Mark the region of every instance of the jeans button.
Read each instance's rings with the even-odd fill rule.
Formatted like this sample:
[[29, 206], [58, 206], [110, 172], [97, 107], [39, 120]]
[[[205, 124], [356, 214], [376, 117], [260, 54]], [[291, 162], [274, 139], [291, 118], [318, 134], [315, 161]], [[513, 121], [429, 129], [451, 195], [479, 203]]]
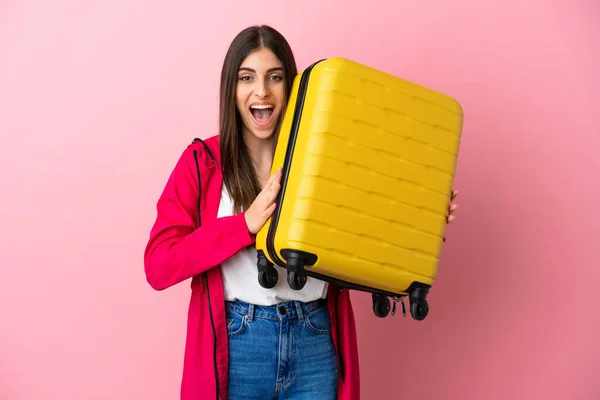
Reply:
[[285, 315], [286, 313], [286, 309], [283, 305], [279, 307], [279, 311], [281, 315]]

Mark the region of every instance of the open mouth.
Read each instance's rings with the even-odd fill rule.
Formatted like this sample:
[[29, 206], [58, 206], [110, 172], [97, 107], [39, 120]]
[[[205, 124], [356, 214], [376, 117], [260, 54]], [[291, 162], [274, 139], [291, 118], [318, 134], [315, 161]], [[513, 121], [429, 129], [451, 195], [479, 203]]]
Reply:
[[250, 106], [250, 111], [252, 115], [255, 122], [260, 125], [264, 125], [268, 124], [271, 120], [274, 110], [274, 104], [254, 104]]

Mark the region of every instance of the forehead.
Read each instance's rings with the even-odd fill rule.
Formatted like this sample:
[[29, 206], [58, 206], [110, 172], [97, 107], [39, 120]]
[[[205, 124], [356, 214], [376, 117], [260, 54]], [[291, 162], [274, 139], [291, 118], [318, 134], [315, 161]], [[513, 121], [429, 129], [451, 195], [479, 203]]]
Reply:
[[246, 68], [251, 69], [257, 72], [265, 72], [268, 70], [275, 68], [281, 68], [282, 66], [281, 62], [277, 57], [271, 50], [266, 48], [263, 48], [250, 54], [243, 60], [241, 64], [240, 69], [244, 69]]

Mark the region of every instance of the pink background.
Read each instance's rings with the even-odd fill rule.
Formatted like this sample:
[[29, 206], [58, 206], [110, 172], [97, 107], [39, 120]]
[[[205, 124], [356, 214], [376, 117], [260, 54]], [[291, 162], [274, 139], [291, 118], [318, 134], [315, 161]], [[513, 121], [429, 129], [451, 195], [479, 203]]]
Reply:
[[207, 137], [216, 133], [218, 75], [227, 45], [237, 32], [251, 23], [269, 23], [283, 32], [295, 50], [300, 69], [318, 59], [339, 54], [451, 94], [463, 104], [466, 116], [456, 187], [459, 191], [457, 221], [449, 229], [438, 281], [430, 297], [431, 314], [423, 324], [400, 316], [380, 321], [373, 316], [369, 296], [354, 294], [360, 342], [364, 399], [600, 399], [600, 316], [598, 295], [600, 242], [600, 161], [600, 130], [597, 119], [600, 114], [600, 8], [597, 1], [438, 1], [338, 2], [321, 0], [304, 4], [235, 2], [157, 1], [4, 0], [0, 6], [0, 227], [0, 398], [10, 400], [57, 399], [173, 399], [178, 398], [189, 287], [186, 283], [159, 294], [146, 285], [141, 256], [155, 212], [155, 202], [179, 154], [194, 136]]

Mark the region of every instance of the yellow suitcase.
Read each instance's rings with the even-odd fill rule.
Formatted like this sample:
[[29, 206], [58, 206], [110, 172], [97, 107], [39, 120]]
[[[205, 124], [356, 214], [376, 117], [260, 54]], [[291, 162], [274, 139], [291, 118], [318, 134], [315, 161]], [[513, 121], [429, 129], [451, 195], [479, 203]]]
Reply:
[[451, 97], [350, 60], [338, 57], [321, 60], [309, 66], [296, 77], [277, 143], [272, 172], [283, 167], [282, 185], [275, 213], [256, 237], [258, 277], [261, 287], [272, 288], [277, 282], [277, 273], [273, 264], [286, 268], [290, 288], [301, 290], [309, 276], [348, 288], [372, 293], [374, 314], [384, 318], [390, 311], [390, 297], [396, 302], [408, 295], [412, 319], [422, 320], [427, 316], [429, 308], [426, 297], [436, 277], [455, 171], [462, 129], [463, 113], [460, 104]]

